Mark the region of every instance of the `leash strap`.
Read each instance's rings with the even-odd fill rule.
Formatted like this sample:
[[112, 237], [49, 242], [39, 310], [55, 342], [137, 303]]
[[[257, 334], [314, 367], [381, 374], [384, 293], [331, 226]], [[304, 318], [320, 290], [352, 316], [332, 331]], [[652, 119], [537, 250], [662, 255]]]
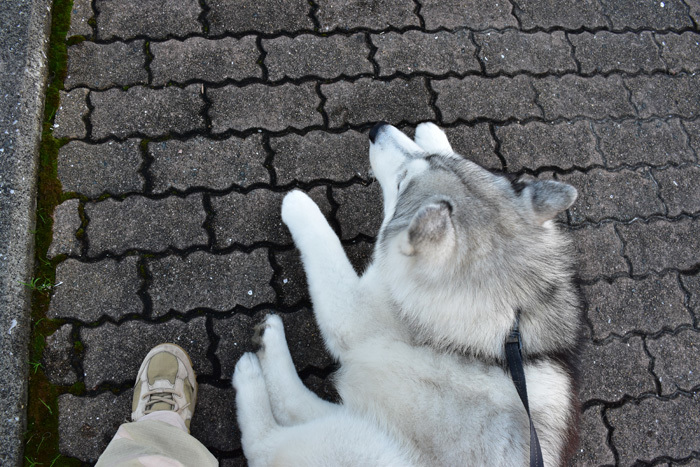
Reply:
[[530, 467], [544, 467], [540, 445], [538, 437], [530, 415], [525, 377], [521, 353], [522, 343], [518, 326], [519, 319], [516, 319], [513, 329], [506, 340], [505, 349], [507, 362], [513, 382], [528, 415], [530, 428]]

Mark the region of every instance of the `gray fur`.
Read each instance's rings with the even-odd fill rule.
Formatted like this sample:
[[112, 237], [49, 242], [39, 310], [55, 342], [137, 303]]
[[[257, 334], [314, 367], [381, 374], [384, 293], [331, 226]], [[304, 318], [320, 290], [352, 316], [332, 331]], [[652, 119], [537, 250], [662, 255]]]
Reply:
[[336, 379], [342, 405], [322, 401], [305, 388], [295, 373], [279, 318], [270, 315], [262, 325], [261, 351], [243, 356], [234, 375], [243, 449], [251, 465], [356, 465], [360, 458], [363, 465], [503, 465], [527, 465], [529, 433], [526, 413], [504, 366], [504, 342], [520, 309], [526, 375], [534, 423], [538, 431], [546, 465], [565, 465], [574, 443], [578, 403], [568, 357], [575, 356], [580, 327], [579, 304], [572, 283], [571, 245], [551, 220], [575, 200], [576, 189], [558, 182], [528, 181], [516, 188], [503, 176], [494, 174], [454, 153], [444, 134], [433, 123], [418, 126], [415, 142], [389, 124], [375, 129], [369, 155], [373, 170], [382, 187], [385, 214], [372, 262], [361, 278], [354, 272], [338, 239], [315, 204], [302, 192], [291, 192], [283, 202], [282, 215], [302, 255], [317, 321], [329, 351], [342, 364]]

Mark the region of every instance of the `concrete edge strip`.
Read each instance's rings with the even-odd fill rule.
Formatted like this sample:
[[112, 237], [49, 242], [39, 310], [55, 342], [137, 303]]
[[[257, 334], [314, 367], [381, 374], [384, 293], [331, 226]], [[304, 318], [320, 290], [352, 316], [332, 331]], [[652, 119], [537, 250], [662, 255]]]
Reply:
[[0, 465], [23, 465], [23, 454], [27, 399], [31, 296], [29, 290], [18, 282], [31, 280], [34, 264], [34, 236], [37, 189], [37, 174], [47, 76], [47, 60], [52, 0], [25, 0], [5, 3], [0, 18], [0, 24], [13, 31], [9, 34], [0, 35], [0, 49], [9, 53], [8, 59], [0, 62], [5, 103], [0, 103], [5, 120], [0, 125], [0, 145], [4, 150], [0, 157], [0, 261], [0, 394]]

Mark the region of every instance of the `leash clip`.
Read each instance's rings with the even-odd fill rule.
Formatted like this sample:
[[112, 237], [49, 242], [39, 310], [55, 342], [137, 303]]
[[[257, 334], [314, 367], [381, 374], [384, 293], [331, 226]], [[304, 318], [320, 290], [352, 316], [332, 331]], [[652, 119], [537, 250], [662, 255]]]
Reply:
[[516, 313], [516, 318], [512, 328], [506, 340], [506, 345], [513, 344], [518, 344], [518, 349], [522, 351], [522, 343], [521, 336], [519, 330], [519, 326], [520, 310], [518, 309]]
[[517, 344], [519, 350], [522, 350], [522, 342], [519, 330], [518, 329], [516, 325], [510, 332], [507, 338], [506, 339], [506, 345], [513, 344]]

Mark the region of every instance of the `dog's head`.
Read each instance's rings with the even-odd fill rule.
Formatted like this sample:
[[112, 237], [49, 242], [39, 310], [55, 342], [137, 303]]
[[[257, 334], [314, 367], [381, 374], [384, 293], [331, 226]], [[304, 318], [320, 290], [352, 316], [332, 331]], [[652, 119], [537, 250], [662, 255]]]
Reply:
[[[558, 232], [552, 220], [575, 201], [577, 192], [571, 185], [549, 180], [512, 180], [504, 175], [491, 172], [455, 153], [443, 132], [435, 124], [425, 123], [417, 126], [414, 141], [391, 125], [379, 123], [370, 132], [370, 158], [374, 174], [381, 185], [384, 199], [384, 219], [378, 238], [376, 253], [377, 264], [389, 282], [389, 288], [403, 315], [426, 341], [473, 352], [501, 356], [500, 344], [514, 322], [516, 309], [523, 309], [522, 328], [531, 351], [545, 351], [557, 346], [544, 336], [543, 327], [553, 325], [552, 320], [560, 318], [550, 309], [574, 301], [570, 287], [571, 270], [566, 241]], [[569, 326], [557, 324], [553, 333], [563, 339], [570, 337]]]

